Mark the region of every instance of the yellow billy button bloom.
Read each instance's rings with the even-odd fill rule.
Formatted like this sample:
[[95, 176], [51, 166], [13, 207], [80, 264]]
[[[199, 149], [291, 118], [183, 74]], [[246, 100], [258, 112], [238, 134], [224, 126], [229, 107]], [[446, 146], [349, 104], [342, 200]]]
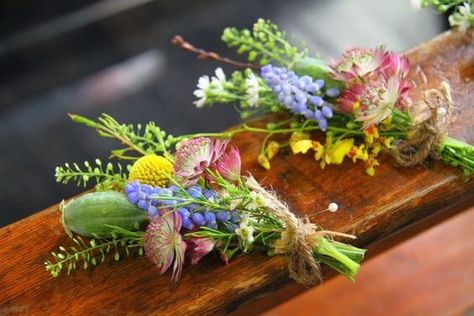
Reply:
[[129, 176], [129, 181], [133, 181], [137, 180], [142, 184], [148, 184], [152, 186], [158, 186], [163, 187], [167, 185], [169, 181], [167, 175], [171, 175], [173, 171], [173, 164], [169, 160], [162, 156], [159, 156], [154, 154], [150, 154], [142, 157], [135, 162], [131, 168]]

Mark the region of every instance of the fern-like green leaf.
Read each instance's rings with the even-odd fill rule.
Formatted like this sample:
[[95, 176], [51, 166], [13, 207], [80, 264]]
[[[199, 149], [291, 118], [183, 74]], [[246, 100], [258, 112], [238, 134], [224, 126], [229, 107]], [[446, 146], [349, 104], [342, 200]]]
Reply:
[[94, 128], [100, 136], [108, 138], [113, 138], [119, 141], [125, 147], [116, 149], [111, 151], [111, 156], [119, 159], [128, 160], [135, 160], [144, 155], [151, 154], [161, 154], [171, 159], [172, 157], [169, 151], [180, 139], [167, 134], [152, 122], [147, 123], [144, 127], [140, 123], [135, 126], [130, 124], [121, 124], [112, 117], [106, 114], [102, 114], [96, 122], [92, 120], [76, 114], [68, 114], [73, 121]]
[[84, 162], [82, 167], [75, 163], [71, 164], [67, 163], [62, 166], [56, 167], [55, 172], [56, 181], [65, 184], [72, 181], [76, 182], [78, 186], [85, 186], [92, 181], [96, 186], [96, 190], [121, 190], [127, 181], [129, 165], [124, 167], [120, 164], [113, 164], [109, 162], [104, 165], [101, 160], [96, 159], [94, 163], [91, 163], [87, 161]]
[[53, 260], [45, 262], [46, 270], [54, 277], [59, 276], [62, 271], [66, 269], [68, 275], [79, 266], [82, 266], [84, 270], [91, 266], [95, 266], [106, 261], [106, 255], [113, 255], [114, 260], [118, 260], [124, 255], [128, 256], [131, 254], [130, 249], [138, 248], [138, 254], [143, 255], [143, 232], [130, 232], [126, 234], [122, 234], [110, 240], [97, 238], [89, 240], [87, 244], [81, 237], [77, 236], [71, 239], [75, 245], [68, 248], [63, 247], [59, 247], [59, 252], [52, 252]]
[[241, 30], [231, 27], [225, 29], [221, 38], [229, 47], [236, 47], [239, 54], [246, 53], [250, 62], [257, 61], [263, 66], [271, 61], [276, 62], [290, 69], [295, 61], [300, 58], [304, 57], [308, 54], [306, 50], [301, 51], [296, 47], [292, 45], [287, 41], [285, 33], [279, 30], [277, 26], [268, 20], [258, 19], [254, 25], [252, 30], [245, 29]]

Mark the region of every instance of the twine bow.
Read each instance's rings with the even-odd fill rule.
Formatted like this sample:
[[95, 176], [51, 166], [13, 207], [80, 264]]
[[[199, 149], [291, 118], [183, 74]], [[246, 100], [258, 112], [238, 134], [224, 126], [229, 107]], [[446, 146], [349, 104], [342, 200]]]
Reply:
[[442, 81], [440, 90], [435, 89], [431, 89], [424, 92], [424, 101], [431, 113], [430, 118], [419, 124], [412, 127], [408, 134], [408, 138], [396, 146], [396, 147], [390, 152], [400, 166], [411, 167], [423, 162], [429, 155], [438, 158], [438, 153], [443, 137], [447, 134], [447, 129], [452, 117], [452, 102], [449, 84]]
[[251, 176], [246, 178], [247, 186], [261, 196], [265, 204], [267, 211], [282, 221], [286, 229], [281, 235], [281, 237], [274, 245], [275, 254], [285, 254], [290, 277], [297, 282], [306, 286], [313, 286], [322, 280], [320, 267], [314, 256], [314, 250], [320, 238], [329, 235], [334, 236], [338, 236], [355, 239], [356, 237], [352, 235], [322, 230], [318, 230], [317, 226], [309, 221], [307, 217], [301, 218], [297, 218], [288, 208], [275, 194], [265, 189]]

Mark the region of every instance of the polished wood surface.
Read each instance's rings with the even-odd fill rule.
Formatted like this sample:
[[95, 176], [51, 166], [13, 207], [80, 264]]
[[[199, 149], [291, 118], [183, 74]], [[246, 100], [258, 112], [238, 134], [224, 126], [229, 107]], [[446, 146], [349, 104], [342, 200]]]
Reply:
[[474, 208], [460, 214], [403, 243], [366, 263], [358, 278], [358, 282], [354, 284], [340, 277], [336, 277], [323, 285], [305, 293], [267, 312], [264, 316], [294, 315], [308, 315], [315, 311], [324, 315], [436, 315], [468, 315], [474, 307], [474, 244], [471, 237], [474, 220]]
[[[284, 262], [281, 257], [268, 257], [262, 252], [236, 258], [226, 267], [216, 257], [210, 256], [197, 266], [186, 266], [179, 284], [170, 283], [170, 275], [160, 276], [157, 269], [145, 258], [127, 258], [118, 262], [110, 261], [92, 270], [77, 271], [71, 275], [52, 279], [44, 269], [43, 262], [49, 258], [50, 252], [69, 242], [59, 222], [59, 213], [56, 205], [0, 230], [1, 247], [0, 252], [0, 313], [19, 312], [58, 314], [111, 314], [142, 313], [171, 314], [226, 313], [237, 309], [240, 305], [289, 281], [286, 276]], [[358, 235], [357, 245], [367, 245], [454, 202], [465, 200], [472, 204], [474, 197], [474, 181], [465, 181], [459, 171], [436, 161], [417, 168], [396, 168], [388, 156], [384, 158], [374, 177], [365, 176], [362, 165], [346, 162], [340, 166], [320, 170], [319, 165], [310, 156], [283, 154], [273, 159], [271, 172], [267, 172], [258, 167], [255, 160], [259, 150], [260, 136], [241, 134], [233, 141], [241, 150], [243, 157], [243, 169], [251, 171], [265, 185], [274, 188], [297, 214], [307, 216], [324, 228]], [[474, 144], [474, 125], [473, 118], [474, 81], [472, 69], [474, 64], [474, 31], [468, 33], [448, 32], [409, 51], [407, 55], [412, 65], [411, 78], [419, 90], [435, 86], [443, 79], [453, 86], [453, 98], [457, 105], [458, 122], [449, 130], [453, 136]], [[321, 212], [331, 202], [339, 203], [341, 209], [337, 213]]]

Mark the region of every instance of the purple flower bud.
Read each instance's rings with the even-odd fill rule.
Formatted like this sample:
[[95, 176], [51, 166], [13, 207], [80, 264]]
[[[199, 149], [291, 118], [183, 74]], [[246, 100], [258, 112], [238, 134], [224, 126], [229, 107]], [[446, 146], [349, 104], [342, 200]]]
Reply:
[[207, 199], [215, 198], [217, 195], [217, 193], [215, 191], [211, 190], [204, 190], [203, 193], [204, 197]]
[[216, 221], [216, 217], [214, 213], [212, 212], [206, 212], [204, 215], [206, 222], [211, 222]]
[[139, 192], [135, 192], [131, 191], [133, 192], [127, 193], [128, 200], [133, 204], [137, 204], [139, 200]]
[[190, 230], [194, 229], [194, 227], [195, 227], [190, 218], [183, 218], [182, 221], [182, 225], [185, 229]]
[[199, 199], [201, 197], [202, 191], [201, 187], [197, 186], [192, 186], [188, 188], [187, 191], [190, 196], [195, 199]]
[[319, 89], [323, 88], [325, 85], [325, 81], [322, 79], [317, 79], [316, 81], [315, 79], [315, 83], [319, 86]]
[[138, 207], [145, 210], [148, 210], [149, 203], [145, 200], [139, 200], [137, 204]]
[[204, 216], [200, 213], [194, 213], [191, 217], [193, 223], [197, 226], [204, 226], [205, 224], [205, 220]]
[[178, 208], [177, 210], [183, 220], [186, 218], [189, 218], [191, 214], [189, 210], [185, 208]]
[[311, 110], [308, 109], [304, 111], [303, 110], [302, 115], [304, 115], [306, 119], [313, 119], [314, 117], [314, 112]]
[[317, 106], [321, 106], [322, 105], [324, 101], [323, 100], [320, 96], [313, 96], [310, 98], [310, 102], [315, 105]]
[[323, 106], [322, 109], [322, 113], [325, 117], [330, 118], [334, 115], [333, 114], [332, 109], [328, 106]]
[[319, 121], [324, 118], [323, 117], [321, 110], [320, 112], [320, 110], [316, 110], [314, 114], [314, 118], [318, 121]]
[[327, 90], [326, 91], [326, 95], [330, 97], [335, 98], [338, 96], [339, 96], [339, 90], [335, 88], [331, 88]]
[[326, 119], [322, 119], [318, 121], [319, 128], [323, 131], [325, 131], [327, 128], [328, 124]]
[[154, 217], [158, 215], [159, 215], [157, 208], [154, 206], [149, 206], [148, 209], [148, 215], [149, 213], [150, 217]]
[[230, 215], [229, 212], [224, 211], [217, 213], [217, 219], [222, 222], [226, 221], [230, 219]]

